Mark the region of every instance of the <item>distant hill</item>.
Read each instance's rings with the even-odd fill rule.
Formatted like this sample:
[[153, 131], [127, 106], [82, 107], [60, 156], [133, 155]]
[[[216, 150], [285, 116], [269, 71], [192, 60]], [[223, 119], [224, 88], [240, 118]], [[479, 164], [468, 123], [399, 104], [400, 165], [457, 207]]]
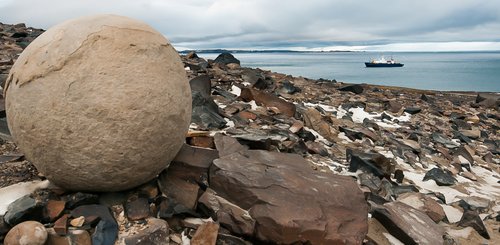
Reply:
[[318, 53], [339, 52], [359, 52], [357, 51], [342, 51], [338, 50], [330, 51], [306, 51], [286, 50], [242, 50], [222, 49], [202, 49], [198, 50], [187, 50], [177, 51], [182, 54], [186, 54], [193, 51], [197, 53], [221, 53], [225, 52], [234, 53]]

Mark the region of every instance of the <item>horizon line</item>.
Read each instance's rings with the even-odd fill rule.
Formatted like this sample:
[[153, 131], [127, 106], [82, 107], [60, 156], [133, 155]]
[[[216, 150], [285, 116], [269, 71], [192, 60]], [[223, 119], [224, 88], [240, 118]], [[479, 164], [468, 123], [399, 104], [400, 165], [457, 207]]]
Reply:
[[500, 42], [455, 42], [430, 42], [408, 43], [395, 43], [371, 45], [341, 45], [317, 47], [303, 47], [299, 46], [291, 47], [240, 47], [224, 47], [216, 48], [208, 47], [192, 48], [173, 45], [180, 52], [184, 51], [209, 50], [247, 51], [283, 51], [306, 52], [482, 52], [491, 52], [500, 51]]

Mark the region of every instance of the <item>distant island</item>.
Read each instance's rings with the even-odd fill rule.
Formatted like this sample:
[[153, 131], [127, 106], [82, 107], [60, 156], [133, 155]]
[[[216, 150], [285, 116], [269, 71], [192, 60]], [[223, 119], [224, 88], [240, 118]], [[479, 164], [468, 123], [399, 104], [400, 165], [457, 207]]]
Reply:
[[286, 50], [249, 50], [227, 49], [203, 49], [195, 50], [197, 49], [193, 49], [189, 50], [185, 50], [177, 51], [182, 54], [186, 54], [190, 52], [203, 53], [215, 53], [219, 54], [224, 52], [235, 53], [327, 53], [346, 52], [366, 52], [364, 51], [360, 51], [342, 50], [320, 51], [308, 51]]

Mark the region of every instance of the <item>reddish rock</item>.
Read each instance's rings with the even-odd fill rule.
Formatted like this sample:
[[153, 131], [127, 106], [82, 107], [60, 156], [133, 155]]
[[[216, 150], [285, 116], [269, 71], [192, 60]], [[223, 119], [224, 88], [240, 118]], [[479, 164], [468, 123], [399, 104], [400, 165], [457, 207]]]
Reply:
[[269, 107], [274, 107], [278, 108], [281, 113], [289, 117], [293, 117], [296, 109], [294, 104], [286, 101], [272, 94], [267, 93], [262, 91], [251, 88], [242, 88], [240, 96], [244, 101], [249, 101], [254, 100], [258, 106], [259, 105]]
[[388, 110], [393, 113], [398, 113], [402, 108], [402, 104], [399, 102], [395, 100], [390, 100], [385, 103], [385, 109]]
[[200, 136], [198, 137], [191, 137], [187, 139], [190, 145], [198, 147], [209, 148], [215, 148], [214, 140], [213, 137]]
[[248, 149], [248, 147], [246, 146], [241, 145], [236, 138], [235, 138], [218, 133], [214, 137], [216, 148], [217, 148], [219, 157], [221, 157], [240, 151], [244, 151]]
[[132, 221], [134, 221], [144, 219], [150, 216], [150, 206], [148, 201], [147, 198], [135, 198], [137, 199], [127, 201], [125, 204], [125, 213], [128, 219]]
[[398, 196], [397, 200], [406, 204], [425, 213], [436, 223], [438, 223], [444, 219], [446, 215], [441, 205], [435, 200], [430, 197], [420, 193], [409, 192], [411, 193], [405, 193]]
[[321, 113], [317, 110], [313, 108], [310, 108], [300, 111], [304, 118], [304, 122], [306, 126], [313, 129], [323, 137], [331, 142], [335, 142], [337, 138], [338, 132], [333, 128], [322, 118]]
[[186, 164], [191, 166], [203, 168], [207, 168], [211, 165], [213, 160], [219, 157], [219, 153], [215, 150], [211, 149], [192, 146], [184, 144], [172, 162], [177, 162]]
[[199, 226], [191, 240], [191, 245], [214, 245], [216, 244], [219, 227], [219, 224], [211, 222], [207, 222]]
[[46, 205], [45, 208], [44, 216], [51, 222], [55, 221], [62, 213], [64, 211], [66, 202], [65, 201], [53, 200], [49, 200]]
[[216, 220], [224, 227], [229, 230], [233, 233], [239, 235], [249, 236], [253, 235], [255, 225], [255, 221], [250, 215], [248, 211], [243, 209], [221, 197], [216, 194], [213, 190], [208, 188], [199, 198], [198, 202], [204, 205], [210, 212], [212, 217]]
[[163, 194], [173, 199], [178, 203], [191, 210], [195, 210], [197, 202], [199, 190], [200, 190], [199, 186], [196, 181], [199, 181], [200, 175], [198, 171], [203, 171], [202, 169], [191, 171], [187, 169], [193, 169], [193, 167], [188, 166], [176, 163], [172, 163], [168, 170], [161, 173], [158, 179], [159, 188]]
[[325, 173], [312, 170], [307, 162], [300, 155], [254, 150], [250, 150], [231, 154], [215, 160], [210, 169], [210, 185], [220, 196], [248, 211], [256, 221], [255, 237], [262, 241], [277, 243], [309, 242], [313, 244], [345, 243], [360, 244], [363, 240], [367, 232], [367, 206], [362, 192], [352, 178]]
[[238, 113], [239, 116], [246, 119], [253, 120], [257, 119], [257, 115], [251, 112], [247, 111], [242, 111]]
[[322, 156], [328, 156], [329, 154], [327, 150], [322, 143], [309, 141], [305, 143], [309, 152], [310, 153], [314, 154], [318, 154]]
[[55, 231], [58, 235], [66, 235], [67, 233], [68, 223], [68, 219], [69, 215], [67, 214], [65, 214], [59, 218], [54, 224], [54, 227], [53, 227]]
[[289, 129], [292, 133], [298, 133], [304, 126], [304, 124], [300, 121], [295, 121]]

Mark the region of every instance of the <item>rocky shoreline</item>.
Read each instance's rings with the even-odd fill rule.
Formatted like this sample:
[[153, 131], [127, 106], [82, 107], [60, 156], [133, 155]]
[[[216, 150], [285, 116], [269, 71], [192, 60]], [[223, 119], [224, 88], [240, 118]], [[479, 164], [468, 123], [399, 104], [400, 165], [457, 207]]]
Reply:
[[[9, 138], [2, 106], [0, 162], [0, 238], [6, 245], [19, 234], [27, 235], [36, 242], [46, 239], [48, 244], [286, 244], [299, 243], [327, 244], [500, 244], [500, 220], [499, 95], [495, 93], [451, 92], [430, 91], [363, 84], [349, 84], [322, 79], [315, 80], [240, 66], [237, 58], [227, 53], [208, 61], [192, 53], [181, 56], [190, 82], [193, 98], [192, 124], [184, 146], [169, 167], [155, 179], [130, 191], [107, 193], [70, 193], [47, 182], [23, 156]], [[20, 25], [2, 25], [0, 29], [0, 80], [2, 84], [17, 56], [27, 44], [44, 31]], [[41, 233], [28, 232], [37, 226]]]

